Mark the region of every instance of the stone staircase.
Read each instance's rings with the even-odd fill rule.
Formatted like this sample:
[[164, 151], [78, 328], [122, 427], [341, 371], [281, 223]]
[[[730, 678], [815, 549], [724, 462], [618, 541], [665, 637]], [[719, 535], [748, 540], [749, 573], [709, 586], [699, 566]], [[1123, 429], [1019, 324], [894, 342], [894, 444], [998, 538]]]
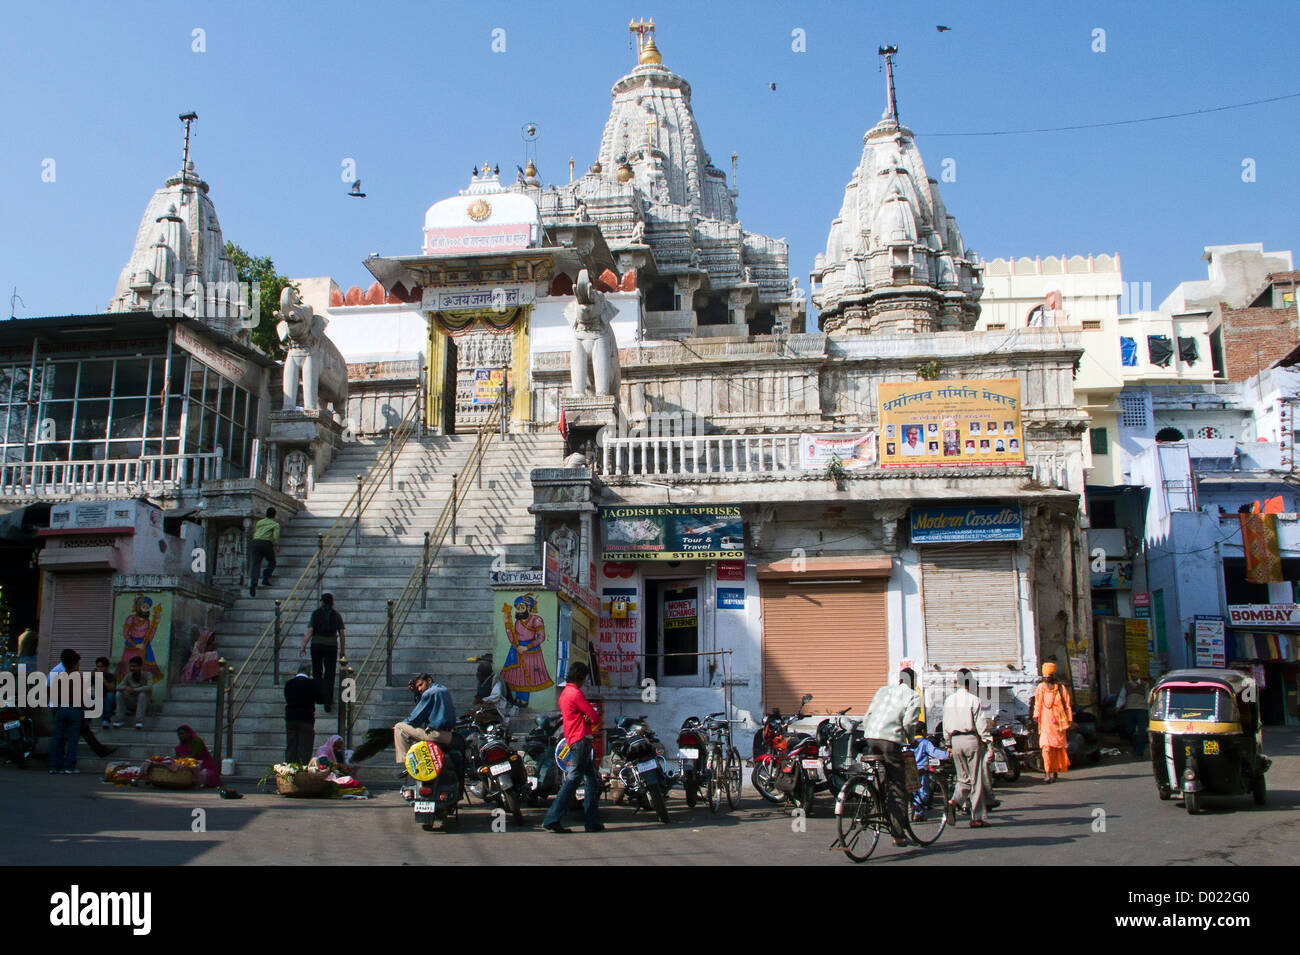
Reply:
[[[394, 648], [394, 687], [385, 687], [383, 649], [375, 655], [378, 679], [355, 729], [354, 744], [369, 725], [389, 726], [410, 710], [411, 697], [404, 684], [417, 672], [427, 670], [450, 688], [459, 709], [472, 700], [475, 665], [465, 660], [493, 646], [495, 601], [487, 585], [493, 559], [503, 552], [507, 567], [537, 566], [530, 470], [562, 464], [563, 442], [557, 434], [496, 436], [484, 457], [481, 472], [458, 511], [454, 545], [448, 536], [428, 578], [427, 609], [420, 609], [418, 597]], [[322, 583], [345, 620], [347, 660], [356, 669], [374, 644], [383, 645], [387, 599], [397, 599], [421, 557], [425, 531], [432, 531], [451, 490], [452, 476], [465, 469], [476, 435], [412, 438], [397, 458], [391, 492], [386, 479], [362, 518], [360, 547], [356, 545], [352, 525]], [[381, 454], [383, 442], [347, 445], [320, 479], [299, 514], [283, 526], [275, 580], [252, 597], [245, 591], [216, 629], [220, 653], [238, 670], [273, 618], [274, 600], [285, 598], [316, 550], [318, 533], [327, 533], [356, 489], [356, 474], [364, 474]], [[235, 723], [234, 750], [238, 776], [260, 775], [284, 753], [283, 681], [297, 671], [298, 653], [311, 610], [316, 608], [314, 578], [296, 620], [285, 617], [278, 686], [268, 665]], [[114, 729], [100, 737], [121, 749], [111, 760], [130, 760], [173, 751], [176, 726], [187, 722], [214, 749], [215, 687], [172, 684], [161, 715], [148, 718], [146, 730]], [[337, 717], [317, 709], [316, 744], [335, 731]], [[366, 764], [387, 778], [389, 757], [379, 756]]]

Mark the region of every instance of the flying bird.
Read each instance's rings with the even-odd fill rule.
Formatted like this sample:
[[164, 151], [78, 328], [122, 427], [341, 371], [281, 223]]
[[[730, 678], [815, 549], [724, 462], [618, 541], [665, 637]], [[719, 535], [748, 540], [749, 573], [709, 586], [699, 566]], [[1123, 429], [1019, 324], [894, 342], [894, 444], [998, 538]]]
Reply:
[[951, 28], [947, 26], [941, 25], [937, 25], [936, 28], [938, 32], [943, 32], [951, 30]]
[[776, 87], [776, 85], [773, 81], [768, 84], [770, 90], [775, 91]]
[[358, 179], [353, 182], [348, 196], [356, 198], [365, 198], [366, 194], [361, 191], [361, 181]]

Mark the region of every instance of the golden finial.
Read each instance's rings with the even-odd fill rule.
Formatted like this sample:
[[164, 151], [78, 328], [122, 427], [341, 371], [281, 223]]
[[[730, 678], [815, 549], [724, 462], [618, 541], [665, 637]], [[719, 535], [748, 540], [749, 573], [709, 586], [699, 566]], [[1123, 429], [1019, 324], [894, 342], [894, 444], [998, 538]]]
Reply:
[[603, 167], [598, 158], [590, 167], [590, 172], [598, 175], [603, 172]]
[[629, 21], [629, 32], [637, 34], [638, 54], [638, 64], [643, 65], [662, 65], [662, 58], [654, 40], [655, 25], [653, 19], [646, 21], [642, 19], [638, 21]]
[[527, 166], [524, 171], [526, 178], [536, 178], [538, 174], [538, 171], [533, 160], [530, 158]]
[[633, 179], [635, 174], [631, 165], [625, 160], [616, 173], [619, 181], [625, 183]]
[[492, 172], [492, 166], [490, 161], [485, 161], [482, 167], [481, 175], [485, 177], [489, 176]]

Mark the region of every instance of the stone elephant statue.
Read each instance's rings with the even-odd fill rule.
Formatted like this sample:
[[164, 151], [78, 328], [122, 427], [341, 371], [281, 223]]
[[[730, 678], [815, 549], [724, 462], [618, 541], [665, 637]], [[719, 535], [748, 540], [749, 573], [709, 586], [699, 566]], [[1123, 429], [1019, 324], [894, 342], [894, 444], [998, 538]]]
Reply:
[[592, 284], [587, 269], [582, 269], [574, 286], [575, 301], [566, 306], [565, 316], [573, 330], [574, 338], [571, 353], [571, 395], [580, 397], [587, 393], [589, 364], [595, 395], [619, 397], [620, 371], [617, 342], [610, 321], [618, 312]]
[[[346, 362], [336, 346], [325, 335], [326, 318], [314, 313], [312, 308], [300, 302], [292, 286], [287, 286], [281, 293], [280, 308], [274, 315], [278, 319], [277, 332], [288, 344], [283, 373], [283, 408], [289, 410], [298, 407], [314, 412], [327, 403], [336, 422], [341, 423], [347, 411], [348, 390]], [[302, 403], [297, 402], [301, 384]]]

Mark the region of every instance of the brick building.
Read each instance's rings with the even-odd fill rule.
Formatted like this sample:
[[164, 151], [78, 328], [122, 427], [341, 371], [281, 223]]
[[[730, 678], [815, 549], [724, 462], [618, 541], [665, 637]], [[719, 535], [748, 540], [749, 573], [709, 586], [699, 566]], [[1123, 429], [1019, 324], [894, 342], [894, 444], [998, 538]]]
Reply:
[[1269, 273], [1263, 287], [1253, 296], [1248, 305], [1240, 308], [1223, 308], [1220, 329], [1222, 345], [1222, 373], [1229, 381], [1241, 381], [1257, 374], [1293, 350], [1300, 342], [1300, 315], [1296, 303], [1296, 286], [1300, 271]]

